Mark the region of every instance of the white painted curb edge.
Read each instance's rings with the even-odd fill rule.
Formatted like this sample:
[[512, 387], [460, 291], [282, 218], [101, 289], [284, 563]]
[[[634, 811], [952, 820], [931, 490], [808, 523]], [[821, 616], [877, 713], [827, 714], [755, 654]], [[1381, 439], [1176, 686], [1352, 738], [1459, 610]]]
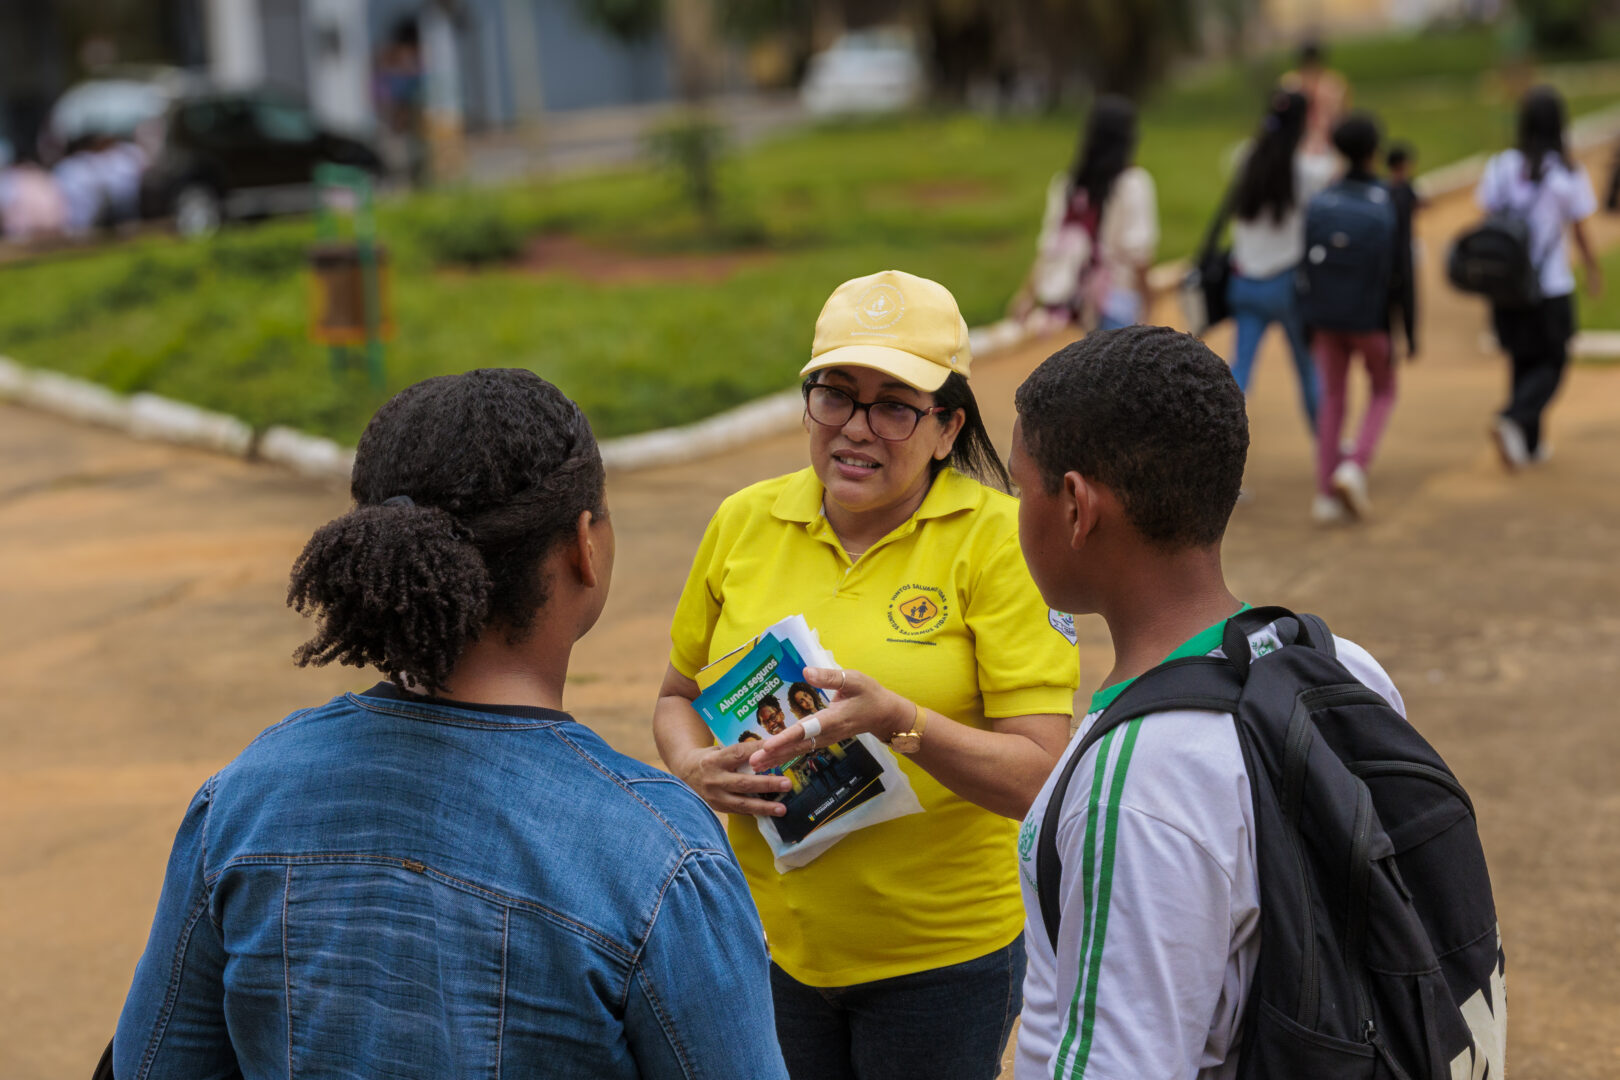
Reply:
[[[305, 476], [347, 485], [353, 468], [354, 448], [277, 424], [257, 434], [241, 419], [149, 393], [124, 396], [101, 385], [46, 369], [33, 369], [0, 355], [0, 402], [8, 401], [73, 420], [111, 428], [137, 438], [196, 447], [243, 458], [275, 463]], [[691, 424], [602, 441], [600, 448], [607, 468], [626, 471], [687, 462], [714, 455], [780, 431], [796, 422], [803, 408], [798, 388], [769, 395]], [[1019, 324], [1007, 320], [970, 332], [974, 355], [985, 356], [1020, 343], [1028, 336]]]
[[[277, 463], [305, 476], [348, 484], [355, 451], [334, 441], [276, 424], [255, 438], [254, 430], [240, 419], [148, 393], [124, 396], [97, 384], [44, 369], [31, 369], [0, 355], [0, 401], [10, 401], [75, 420], [110, 427], [138, 438], [204, 448], [234, 456]], [[783, 430], [799, 417], [802, 407], [797, 388], [768, 395], [695, 423], [602, 441], [601, 450], [606, 467], [622, 472], [682, 463], [714, 455]], [[1431, 199], [1454, 193], [1476, 183], [1487, 159], [1482, 153], [1428, 172], [1416, 180], [1421, 194]], [[1620, 135], [1620, 105], [1578, 118], [1571, 126], [1571, 148], [1582, 152]], [[1018, 322], [1005, 320], [970, 331], [971, 353], [979, 359], [1019, 344], [1031, 336]], [[1576, 356], [1612, 356], [1620, 353], [1620, 333], [1586, 332], [1578, 335], [1571, 349]], [[1186, 272], [1187, 260], [1179, 259], [1152, 267], [1147, 280], [1153, 292], [1174, 290]]]

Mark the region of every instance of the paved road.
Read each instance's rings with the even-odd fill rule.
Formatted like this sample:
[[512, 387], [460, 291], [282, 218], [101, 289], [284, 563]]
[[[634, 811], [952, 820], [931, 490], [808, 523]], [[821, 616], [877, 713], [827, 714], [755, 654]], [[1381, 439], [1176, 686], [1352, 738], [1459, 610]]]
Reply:
[[[1620, 836], [1620, 733], [1614, 706], [1620, 663], [1620, 369], [1577, 369], [1554, 416], [1555, 461], [1531, 475], [1504, 476], [1483, 439], [1487, 416], [1504, 388], [1503, 362], [1479, 349], [1482, 313], [1430, 284], [1429, 356], [1402, 371], [1402, 400], [1373, 476], [1376, 517], [1360, 529], [1321, 531], [1308, 525], [1309, 450], [1284, 356], [1263, 355], [1252, 410], [1251, 501], [1240, 508], [1227, 543], [1229, 574], [1241, 596], [1315, 610], [1380, 656], [1404, 692], [1412, 715], [1471, 788], [1479, 808], [1508, 947], [1515, 1076], [1599, 1079], [1620, 1066], [1620, 975], [1615, 968]], [[306, 629], [283, 605], [286, 570], [310, 531], [344, 508], [346, 498], [273, 469], [127, 439], [10, 408], [0, 408], [0, 732], [0, 1077], [31, 1080], [87, 1073], [111, 1027], [146, 932], [172, 833], [191, 791], [257, 732], [292, 709], [370, 680], [354, 670], [295, 671], [288, 657]], [[613, 596], [600, 626], [579, 649], [567, 704], [627, 753], [654, 758], [647, 717], [664, 660], [667, 620], [706, 517], [731, 489], [801, 464], [803, 435], [790, 432], [719, 460], [610, 479], [620, 554]], [[1057, 343], [1048, 341], [984, 363], [976, 381], [993, 432], [1009, 432], [1011, 389]], [[1086, 688], [1108, 670], [1109, 646], [1097, 621], [1079, 622]], [[1470, 211], [1445, 206], [1423, 228], [1434, 248]]]

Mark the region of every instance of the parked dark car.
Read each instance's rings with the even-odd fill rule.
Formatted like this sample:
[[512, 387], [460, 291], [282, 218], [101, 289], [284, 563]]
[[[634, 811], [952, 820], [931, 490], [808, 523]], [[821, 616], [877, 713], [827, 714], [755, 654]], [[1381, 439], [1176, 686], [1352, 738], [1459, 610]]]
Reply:
[[312, 178], [317, 164], [330, 163], [356, 166], [380, 176], [383, 164], [375, 150], [363, 141], [321, 130], [303, 105], [271, 94], [215, 92], [181, 98], [167, 113], [161, 148], [143, 180], [142, 209], [149, 217], [173, 216], [178, 232], [190, 236], [210, 232], [225, 220], [310, 211], [316, 204]]

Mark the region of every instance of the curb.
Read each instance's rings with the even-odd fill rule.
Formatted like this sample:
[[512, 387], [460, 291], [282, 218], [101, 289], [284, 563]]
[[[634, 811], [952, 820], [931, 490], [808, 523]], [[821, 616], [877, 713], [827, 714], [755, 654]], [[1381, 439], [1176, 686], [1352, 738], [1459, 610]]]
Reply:
[[[10, 401], [67, 418], [119, 430], [135, 438], [203, 448], [241, 458], [274, 463], [311, 478], [347, 484], [353, 467], [354, 448], [277, 424], [257, 433], [241, 419], [144, 392], [125, 396], [100, 385], [45, 369], [32, 369], [0, 355], [0, 402]], [[779, 431], [796, 420], [802, 408], [797, 388], [774, 393], [690, 424], [601, 441], [603, 464], [620, 473], [687, 462], [715, 455]], [[1421, 196], [1432, 199], [1454, 194], [1476, 183], [1489, 156], [1476, 154], [1422, 174], [1415, 182]], [[1582, 153], [1620, 135], [1620, 104], [1579, 118], [1570, 125], [1570, 148]], [[970, 346], [975, 358], [989, 356], [1022, 343], [1034, 336], [1019, 323], [1006, 319], [970, 331]], [[1620, 332], [1582, 332], [1572, 344], [1572, 354], [1579, 357], [1620, 356]], [[1185, 274], [1189, 260], [1182, 258], [1155, 265], [1146, 276], [1151, 292], [1174, 291]]]
[[[353, 467], [355, 448], [277, 424], [259, 433], [241, 419], [145, 392], [124, 396], [101, 385], [46, 369], [33, 369], [0, 355], [0, 402], [8, 401], [84, 423], [110, 428], [140, 439], [201, 448], [245, 459], [277, 464], [306, 477], [348, 485]], [[768, 395], [694, 423], [601, 441], [600, 448], [606, 468], [622, 472], [688, 462], [725, 451], [779, 431], [796, 422], [803, 407], [798, 388]], [[1032, 335], [1011, 319], [969, 331], [974, 356], [987, 356], [1021, 343]]]

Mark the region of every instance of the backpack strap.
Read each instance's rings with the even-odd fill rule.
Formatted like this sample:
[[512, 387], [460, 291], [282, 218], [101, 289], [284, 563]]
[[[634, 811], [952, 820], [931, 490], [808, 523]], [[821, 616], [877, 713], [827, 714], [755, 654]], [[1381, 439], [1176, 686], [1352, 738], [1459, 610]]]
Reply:
[[1052, 948], [1056, 951], [1061, 917], [1060, 891], [1062, 864], [1057, 847], [1057, 830], [1072, 777], [1088, 750], [1110, 731], [1128, 721], [1158, 712], [1186, 709], [1235, 714], [1253, 657], [1247, 636], [1257, 630], [1276, 622], [1281, 640], [1336, 656], [1334, 637], [1323, 620], [1311, 614], [1299, 615], [1280, 605], [1247, 609], [1227, 620], [1223, 634], [1223, 657], [1198, 656], [1168, 661], [1137, 678], [1100, 715], [1068, 759], [1050, 793], [1037, 840], [1036, 873], [1041, 914]]
[[1071, 754], [1050, 793], [1038, 839], [1036, 857], [1038, 896], [1042, 918], [1054, 952], [1057, 946], [1061, 912], [1060, 888], [1062, 863], [1057, 846], [1057, 832], [1063, 806], [1074, 772], [1090, 748], [1114, 728], [1151, 713], [1181, 709], [1228, 713], [1235, 711], [1243, 683], [1234, 666], [1219, 657], [1189, 657], [1167, 662], [1139, 677], [1104, 710]]

